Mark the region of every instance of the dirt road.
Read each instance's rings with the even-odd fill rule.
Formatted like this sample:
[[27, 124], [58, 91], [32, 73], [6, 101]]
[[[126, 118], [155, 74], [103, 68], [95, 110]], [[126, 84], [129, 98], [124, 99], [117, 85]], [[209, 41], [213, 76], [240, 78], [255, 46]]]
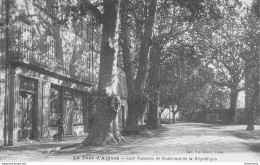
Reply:
[[127, 142], [121, 145], [112, 147], [98, 147], [74, 148], [57, 152], [45, 153], [48, 149], [66, 145], [81, 141], [85, 137], [80, 137], [77, 141], [69, 140], [60, 143], [54, 142], [43, 143], [39, 142], [10, 147], [0, 147], [0, 162], [5, 161], [89, 161], [114, 161], [181, 161], [183, 162], [188, 161], [199, 161], [203, 162], [207, 161], [220, 162], [224, 161], [243, 162], [260, 162], [260, 126], [256, 126], [256, 131], [251, 132], [245, 131], [245, 126], [227, 126], [196, 123], [175, 123], [177, 124], [165, 125], [164, 124], [162, 129], [153, 131], [149, 131], [147, 135], [141, 136], [126, 136]]

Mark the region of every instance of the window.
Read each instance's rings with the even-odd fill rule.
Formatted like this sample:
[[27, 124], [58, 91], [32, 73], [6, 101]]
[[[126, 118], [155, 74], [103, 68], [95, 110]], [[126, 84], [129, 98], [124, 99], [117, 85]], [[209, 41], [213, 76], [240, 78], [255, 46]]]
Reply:
[[22, 57], [28, 60], [29, 60], [32, 53], [32, 37], [33, 39], [32, 34], [33, 30], [31, 26], [26, 24], [27, 23], [22, 22], [18, 22], [18, 29], [19, 33], [18, 42], [18, 46], [19, 52], [20, 52]]
[[83, 17], [74, 21], [73, 24], [74, 31], [77, 35], [86, 40], [89, 44], [91, 43], [93, 39], [92, 34], [93, 36], [93, 19], [94, 19], [92, 15], [91, 14], [87, 14], [83, 19]]
[[56, 16], [58, 7], [57, 2], [58, 1], [52, 0], [46, 0], [46, 8], [47, 12], [53, 16]]
[[67, 1], [65, 0], [34, 0], [33, 4], [42, 11], [49, 16], [53, 17], [58, 18], [61, 13], [61, 6], [63, 6], [67, 4]]
[[28, 91], [33, 92], [36, 90], [36, 86], [35, 82], [36, 84], [35, 80], [32, 80], [32, 79], [21, 76], [20, 77], [20, 91]]
[[56, 41], [52, 38], [54, 37], [49, 36], [47, 37], [46, 52], [46, 56], [44, 57], [45, 65], [48, 67], [53, 68], [55, 67], [56, 57], [55, 58], [56, 50]]
[[56, 41], [52, 38], [54, 37], [48, 36], [47, 39], [47, 55], [51, 57], [55, 57], [56, 45]]

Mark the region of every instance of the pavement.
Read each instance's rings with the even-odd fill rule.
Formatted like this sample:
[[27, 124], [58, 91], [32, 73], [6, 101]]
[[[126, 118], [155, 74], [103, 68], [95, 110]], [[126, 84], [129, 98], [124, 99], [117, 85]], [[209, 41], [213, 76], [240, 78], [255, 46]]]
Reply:
[[147, 135], [131, 135], [125, 137], [127, 142], [118, 146], [96, 147], [90, 146], [82, 148], [71, 148], [55, 152], [45, 152], [55, 148], [70, 145], [83, 141], [87, 135], [79, 136], [76, 140], [72, 137], [67, 137], [62, 142], [51, 141], [29, 142], [23, 142], [11, 147], [0, 147], [0, 162], [9, 161], [94, 161], [165, 161], [188, 162], [260, 162], [260, 126], [255, 126], [255, 131], [245, 131], [246, 125], [234, 125], [230, 126], [198, 123], [176, 123], [174, 124], [164, 124], [162, 129], [148, 131]]

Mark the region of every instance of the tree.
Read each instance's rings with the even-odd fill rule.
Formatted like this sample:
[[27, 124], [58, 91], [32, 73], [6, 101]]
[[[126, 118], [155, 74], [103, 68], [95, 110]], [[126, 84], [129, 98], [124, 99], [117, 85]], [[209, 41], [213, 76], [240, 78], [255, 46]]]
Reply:
[[[147, 81], [149, 66], [149, 59], [151, 44], [153, 28], [155, 17], [157, 4], [157, 0], [152, 0], [148, 1], [144, 4], [139, 1], [135, 2], [131, 2], [127, 0], [122, 0], [121, 25], [121, 34], [120, 32], [122, 42], [123, 62], [124, 69], [126, 76], [127, 87], [128, 99], [128, 116], [126, 124], [129, 125], [136, 125], [143, 124], [143, 119], [147, 102], [147, 94], [145, 93], [145, 89]], [[140, 47], [136, 48], [138, 49], [137, 53], [138, 57], [136, 68], [136, 72], [135, 74], [133, 63], [133, 59], [130, 40], [131, 36], [131, 31], [133, 32], [130, 25], [134, 21], [135, 23], [136, 33], [136, 42], [139, 43], [140, 41]], [[133, 7], [137, 7], [139, 11], [131, 12]], [[134, 15], [134, 20], [130, 19], [131, 18], [130, 14]], [[141, 15], [137, 15], [135, 12], [143, 13]], [[141, 5], [141, 7], [137, 5]]]
[[[177, 106], [177, 110], [171, 110], [174, 115], [179, 111], [184, 109], [188, 110], [184, 108], [183, 104], [187, 98], [190, 98], [188, 96], [192, 95], [192, 93], [196, 92], [200, 93], [204, 89], [206, 90], [211, 79], [211, 73], [208, 69], [208, 71], [203, 71], [202, 68], [198, 68], [194, 67], [191, 68], [185, 67], [187, 70], [185, 74], [185, 70], [182, 74], [177, 74], [169, 73], [169, 70], [168, 72], [168, 76], [171, 77], [171, 81], [168, 80], [168, 83], [163, 84], [160, 89], [160, 106], [164, 108], [168, 108], [172, 107]], [[175, 73], [178, 68], [177, 65], [172, 65], [171, 63], [171, 66], [175, 66]], [[162, 79], [166, 78], [164, 74], [162, 74]], [[180, 69], [184, 70], [184, 68]], [[206, 103], [207, 99], [205, 99]], [[183, 65], [180, 66], [184, 66], [184, 63]], [[203, 96], [205, 95], [200, 94]]]
[[[254, 62], [256, 61], [247, 60], [245, 66], [245, 106], [246, 120], [247, 126], [246, 130], [249, 131], [250, 131], [254, 130], [255, 118], [255, 113], [257, 105], [257, 101], [259, 98], [260, 87], [259, 86], [259, 73], [258, 69], [260, 69], [255, 65], [260, 65], [257, 63]], [[257, 52], [256, 55], [254, 58], [259, 58]]]
[[250, 131], [254, 130], [255, 118], [255, 113], [258, 105], [258, 109], [259, 107], [259, 102], [258, 104], [260, 88], [259, 87], [259, 49], [260, 51], [259, 44], [260, 35], [259, 12], [259, 1], [254, 1], [253, 5], [251, 10], [247, 10], [247, 12], [243, 19], [242, 23], [245, 29], [245, 31], [243, 39], [244, 43], [246, 44], [248, 49], [247, 48], [244, 52], [243, 57], [245, 61], [245, 104], [246, 120], [247, 126], [246, 130]]
[[[199, 24], [214, 20], [219, 18], [215, 8], [211, 7], [212, 10], [208, 11], [208, 6], [213, 6], [214, 2], [212, 1], [194, 1], [179, 0], [175, 1], [158, 1], [158, 7], [155, 25], [154, 30], [154, 36], [152, 42], [150, 61], [150, 66], [148, 86], [147, 86], [150, 99], [149, 111], [148, 116], [148, 124], [152, 128], [159, 128], [159, 122], [158, 116], [159, 110], [159, 94], [160, 88], [163, 84], [164, 81], [161, 77], [162, 72], [167, 71], [161, 69], [165, 62], [166, 61], [172, 58], [179, 59], [176, 67], [172, 66], [175, 71], [180, 69], [178, 63], [182, 63], [185, 67], [181, 67], [182, 69], [186, 67], [190, 69], [195, 69], [196, 71], [196, 66], [199, 65], [203, 56], [198, 49], [194, 41], [198, 38], [191, 36], [194, 32], [196, 24]], [[172, 111], [175, 116], [176, 111]], [[181, 60], [188, 59], [184, 62]], [[181, 43], [183, 45], [177, 45]], [[186, 65], [185, 62], [188, 62]]]
[[160, 128], [160, 119], [159, 115], [160, 111], [159, 112], [160, 100], [160, 93], [159, 95], [160, 89], [160, 55], [162, 50], [158, 44], [158, 41], [154, 41], [151, 49], [150, 62], [150, 69], [148, 79], [148, 87], [147, 87], [149, 91], [149, 110], [147, 116], [147, 120], [148, 128], [157, 129], [155, 128]]
[[97, 110], [95, 116], [93, 125], [90, 131], [89, 135], [82, 143], [83, 146], [92, 144], [95, 145], [118, 144], [124, 139], [120, 134], [118, 126], [118, 119], [117, 115], [120, 108], [120, 99], [117, 95], [117, 86], [118, 82], [117, 69], [118, 45], [119, 16], [120, 0], [103, 0], [103, 9], [104, 11], [102, 19], [103, 28], [102, 31], [102, 41], [101, 45], [100, 66], [99, 80], [98, 89], [99, 93], [97, 101]]
[[241, 40], [241, 31], [244, 31], [239, 19], [240, 17], [240, 13], [243, 9], [240, 4], [232, 1], [228, 2], [224, 2], [221, 6], [223, 7], [222, 12], [222, 19], [219, 19], [211, 28], [205, 29], [204, 34], [202, 32], [201, 34], [206, 36], [204, 37], [209, 39], [210, 35], [212, 39], [205, 42], [208, 49], [205, 53], [209, 55], [206, 60], [209, 65], [214, 71], [215, 78], [211, 83], [220, 87], [227, 87], [230, 91], [230, 105], [228, 119], [229, 123], [236, 123], [236, 115], [237, 103], [238, 95], [240, 91], [244, 90], [244, 85], [243, 81], [244, 77], [244, 61], [242, 57], [242, 53], [244, 50], [244, 44]]

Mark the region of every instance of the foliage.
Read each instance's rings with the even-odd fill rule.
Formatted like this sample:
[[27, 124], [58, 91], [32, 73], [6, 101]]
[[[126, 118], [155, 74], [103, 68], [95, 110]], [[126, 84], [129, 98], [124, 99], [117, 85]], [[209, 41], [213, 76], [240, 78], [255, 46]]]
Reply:
[[[201, 0], [197, 1], [181, 0], [169, 1], [171, 0], [159, 0], [157, 6], [157, 12], [153, 32], [153, 37], [151, 41], [151, 50], [155, 49], [160, 60], [158, 61], [160, 78], [157, 83], [160, 87], [160, 106], [165, 107], [175, 104], [183, 103], [185, 99], [193, 105], [198, 105], [209, 108], [228, 107], [227, 103], [230, 102], [230, 105], [235, 105], [238, 92], [244, 90], [244, 76], [245, 62], [250, 58], [251, 63], [255, 71], [257, 70], [256, 56], [249, 57], [256, 53], [255, 48], [259, 41], [258, 34], [258, 26], [253, 17], [249, 17], [246, 7], [243, 2], [236, 0], [226, 1], [222, 0], [216, 1], [211, 0], [209, 1]], [[126, 22], [129, 32], [128, 36], [129, 40], [129, 60], [120, 66], [124, 69], [129, 65], [135, 79], [139, 69], [139, 62], [142, 55], [140, 53], [142, 40], [144, 36], [146, 23], [149, 11], [149, 1], [127, 1], [126, 7], [122, 13], [125, 14]], [[146, 89], [142, 90], [142, 100], [151, 99], [150, 95], [157, 90], [151, 89]], [[258, 1], [255, 1], [254, 12], [257, 16], [258, 5]], [[202, 94], [203, 88], [210, 88], [207, 94]], [[122, 38], [120, 42], [121, 49], [125, 44]], [[71, 9], [77, 13], [80, 8]], [[151, 69], [147, 66], [147, 70]], [[156, 74], [151, 72], [150, 74]]]

